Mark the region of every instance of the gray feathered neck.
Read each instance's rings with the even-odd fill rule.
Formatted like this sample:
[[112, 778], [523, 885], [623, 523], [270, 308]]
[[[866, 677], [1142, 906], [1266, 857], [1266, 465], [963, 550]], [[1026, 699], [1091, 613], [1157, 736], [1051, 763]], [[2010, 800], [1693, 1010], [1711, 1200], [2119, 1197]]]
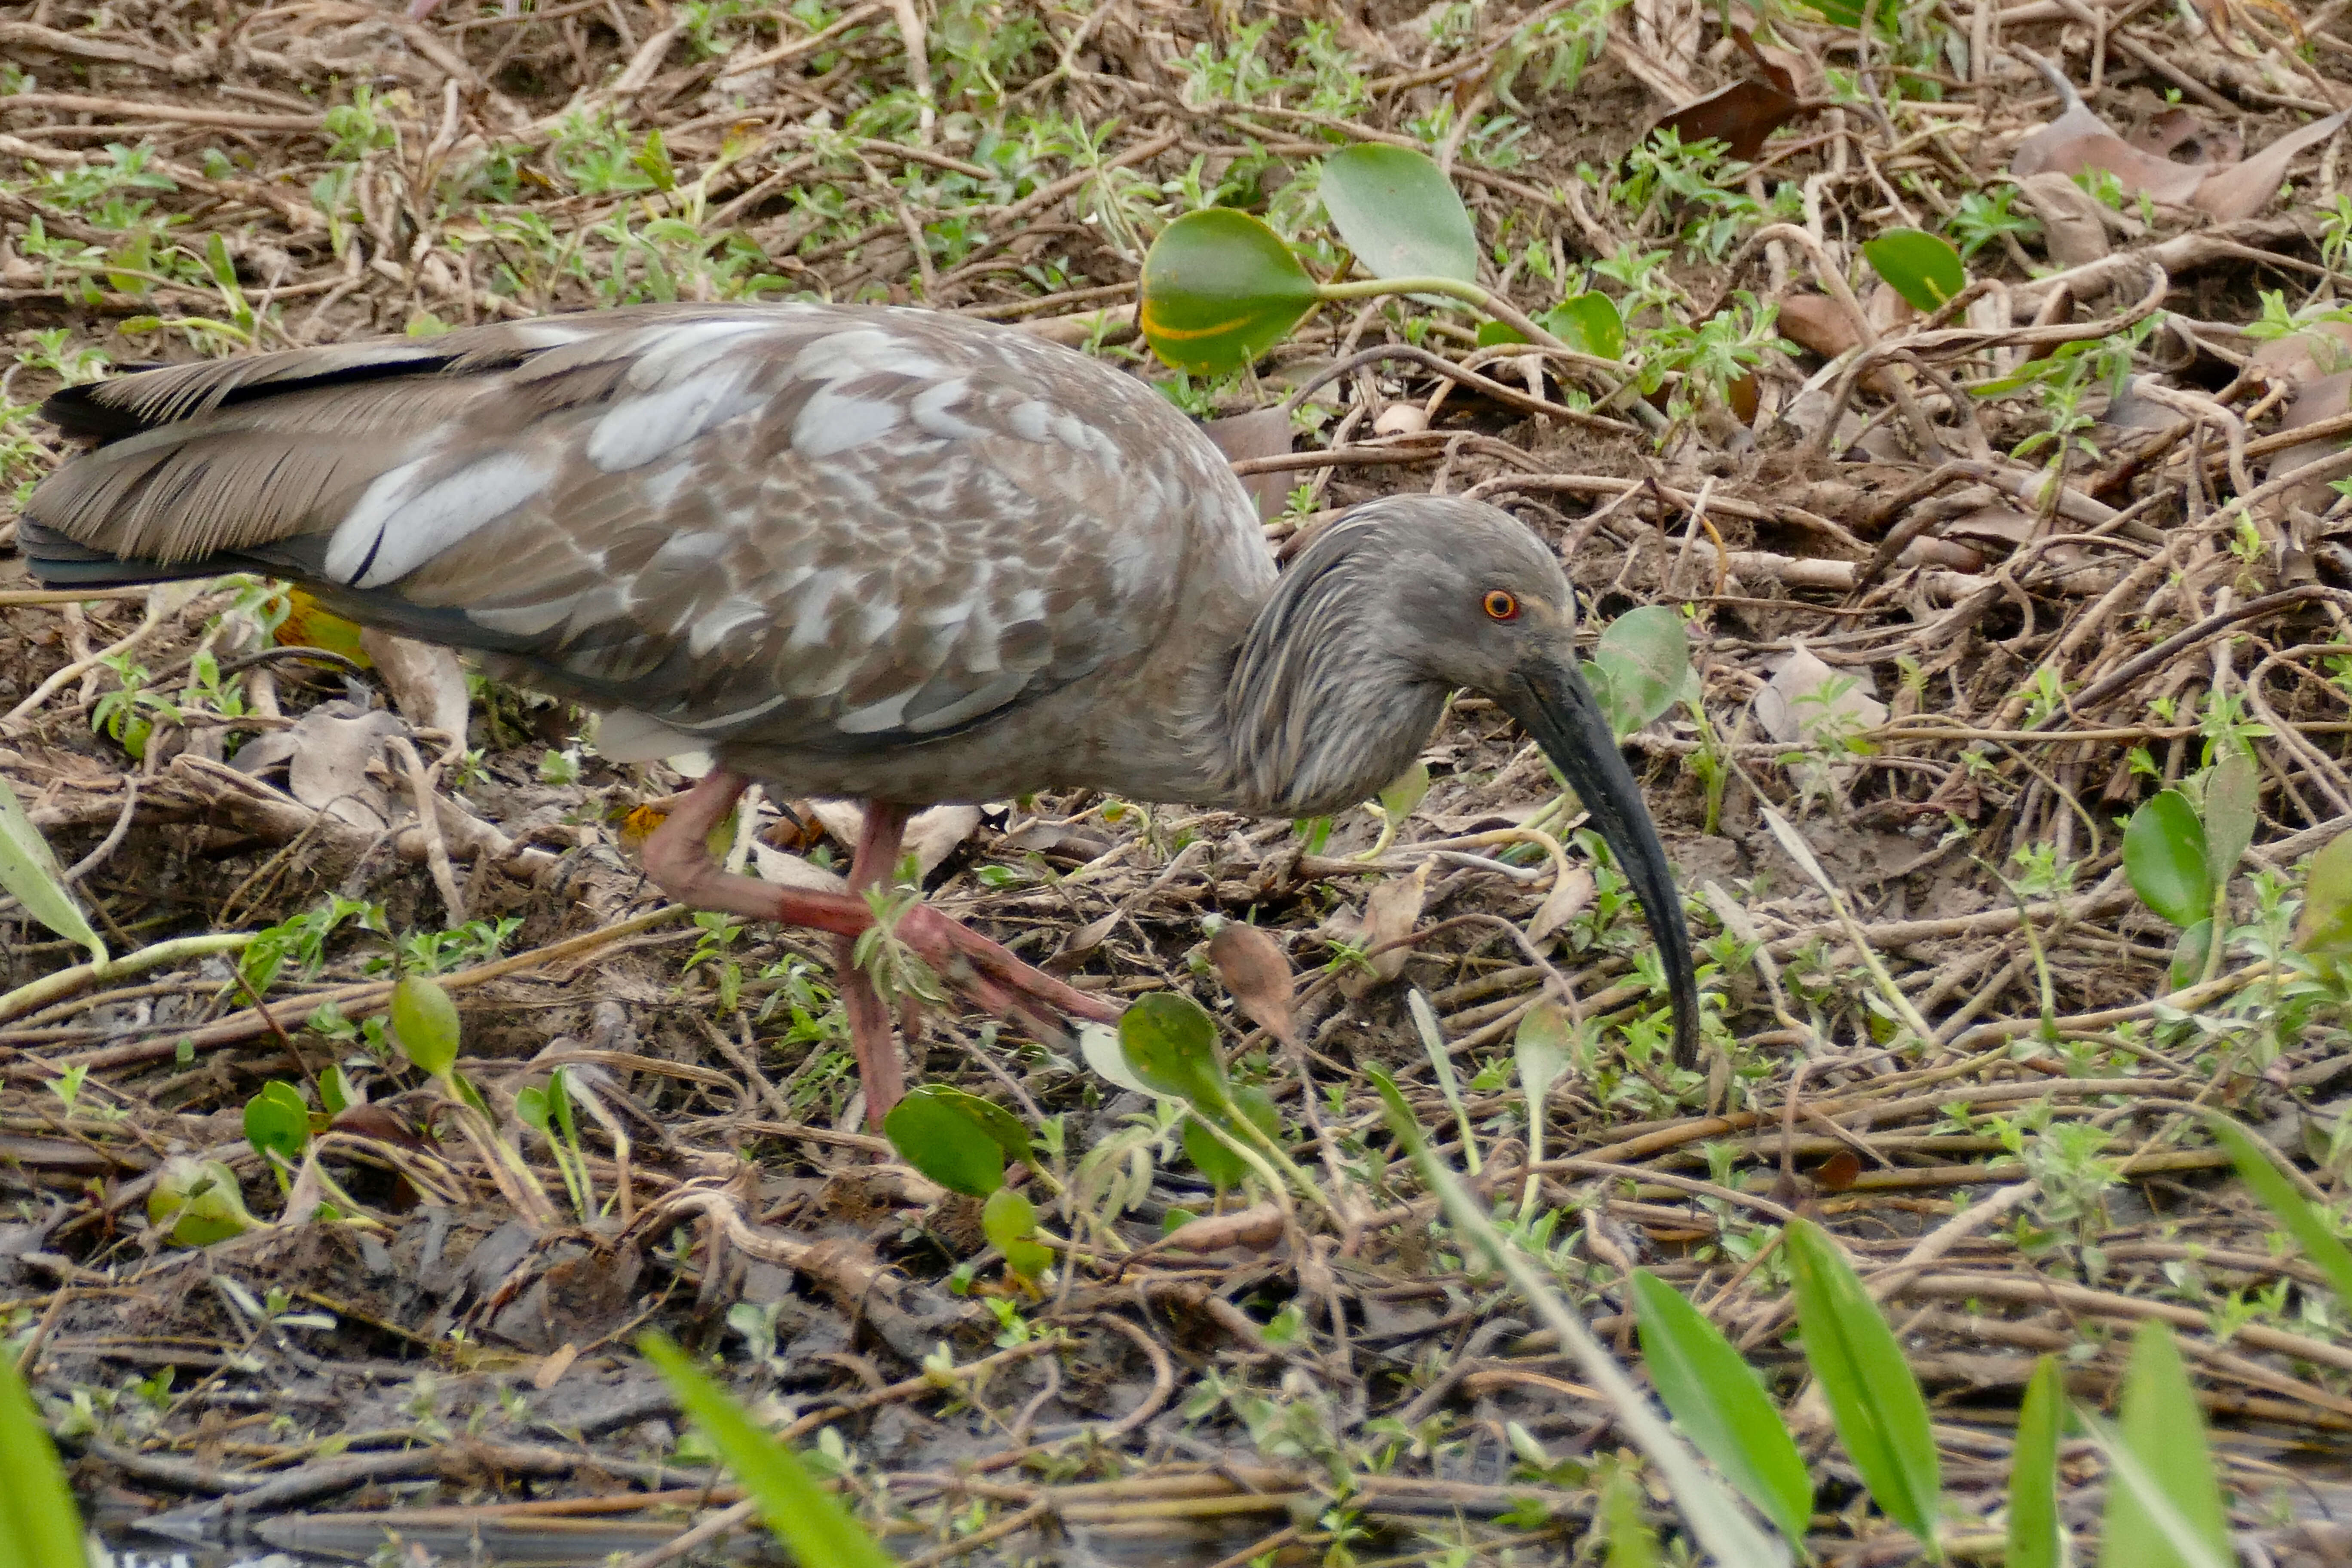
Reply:
[[1320, 816], [1368, 800], [1411, 766], [1442, 711], [1447, 689], [1427, 678], [1403, 634], [1396, 607], [1395, 520], [1367, 508], [1327, 527], [1287, 568], [1243, 642], [1225, 689], [1224, 706], [1231, 748], [1226, 764], [1225, 793], [1247, 808], [1275, 815]]

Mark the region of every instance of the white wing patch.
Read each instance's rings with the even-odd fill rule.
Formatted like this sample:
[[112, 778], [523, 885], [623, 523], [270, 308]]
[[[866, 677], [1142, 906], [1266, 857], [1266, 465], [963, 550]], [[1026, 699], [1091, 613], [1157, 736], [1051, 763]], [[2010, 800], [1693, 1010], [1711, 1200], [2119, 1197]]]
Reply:
[[617, 403], [596, 422], [586, 442], [585, 455], [603, 472], [620, 472], [646, 464], [727, 421], [759, 408], [763, 401], [748, 388], [740, 367], [735, 373], [692, 380]]
[[555, 464], [549, 455], [524, 450], [499, 451], [419, 489], [413, 488], [425, 465], [421, 458], [384, 472], [371, 484], [332, 534], [324, 564], [328, 575], [361, 589], [377, 588], [403, 577], [436, 555], [542, 492], [554, 477]]
[[896, 403], [846, 395], [829, 384], [816, 389], [793, 423], [792, 437], [793, 447], [806, 458], [829, 457], [881, 436], [897, 427], [905, 410]]

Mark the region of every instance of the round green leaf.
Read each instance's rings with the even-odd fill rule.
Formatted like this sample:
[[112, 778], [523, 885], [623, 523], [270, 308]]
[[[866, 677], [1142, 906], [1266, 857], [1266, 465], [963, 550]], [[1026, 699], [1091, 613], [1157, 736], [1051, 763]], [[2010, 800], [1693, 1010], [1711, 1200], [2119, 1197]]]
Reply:
[[1130, 1070], [1155, 1092], [1181, 1098], [1202, 1113], [1223, 1114], [1228, 1098], [1224, 1069], [1213, 1021], [1202, 1005], [1178, 992], [1158, 992], [1145, 994], [1127, 1007], [1118, 1025], [1122, 1056]]
[[461, 1032], [457, 1012], [446, 991], [435, 979], [413, 974], [399, 981], [394, 990], [389, 1009], [391, 1026], [403, 1052], [416, 1068], [437, 1079], [447, 1080], [457, 1058]]
[[2122, 849], [2126, 873], [2136, 892], [2150, 909], [2176, 926], [2185, 929], [2211, 915], [2214, 889], [2209, 869], [2205, 829], [2184, 794], [2168, 788], [2138, 807], [2126, 826]]
[[1008, 1252], [1016, 1244], [1030, 1237], [1036, 1228], [1036, 1215], [1034, 1204], [1026, 1195], [1013, 1188], [1002, 1186], [988, 1195], [982, 1210], [982, 1230], [991, 1244]]
[[290, 1085], [271, 1080], [245, 1106], [243, 1122], [248, 1143], [259, 1153], [277, 1156], [289, 1163], [298, 1159], [310, 1134], [309, 1109]]
[[1408, 148], [1365, 142], [1326, 158], [1318, 187], [1324, 205], [1342, 239], [1374, 277], [1381, 279], [1444, 278], [1475, 283], [1479, 245], [1468, 213], [1444, 173], [1427, 155]]
[[2352, 956], [2352, 831], [2335, 837], [2313, 857], [2306, 879], [2305, 906], [2297, 927], [2297, 948], [2314, 957], [2340, 959]]
[[927, 1177], [957, 1193], [984, 1199], [1003, 1187], [1006, 1152], [997, 1137], [966, 1102], [986, 1104], [976, 1098], [940, 1085], [922, 1085], [910, 1091], [886, 1117], [883, 1131], [901, 1157]]
[[1669, 606], [1649, 605], [1633, 610], [1612, 623], [1600, 637], [1592, 661], [1602, 677], [1595, 684], [1616, 733], [1622, 737], [1639, 730], [1666, 712], [1691, 678], [1687, 634], [1681, 616]]
[[1883, 279], [1916, 310], [1930, 313], [1960, 292], [1966, 284], [1966, 273], [1958, 252], [1948, 240], [1918, 229], [1898, 227], [1864, 245], [1864, 257]]
[[1191, 374], [1223, 376], [1255, 362], [1288, 332], [1318, 298], [1314, 281], [1277, 235], [1254, 216], [1229, 209], [1211, 208], [1186, 215], [1163, 228], [1143, 261], [1139, 323], [1147, 342], [1162, 363]]
[[1475, 333], [1475, 345], [1480, 348], [1513, 344], [1524, 344], [1529, 341], [1520, 331], [1506, 322], [1490, 319], [1480, 323]]
[[543, 1134], [547, 1133], [550, 1123], [550, 1110], [547, 1091], [536, 1087], [527, 1087], [515, 1092], [515, 1105], [518, 1117], [527, 1125]]
[[1624, 358], [1625, 334], [1622, 317], [1613, 300], [1600, 292], [1587, 292], [1570, 297], [1541, 317], [1541, 324], [1572, 350], [1613, 362]]
[[221, 1161], [198, 1161], [186, 1155], [168, 1160], [149, 1194], [147, 1208], [151, 1225], [172, 1224], [171, 1239], [180, 1246], [204, 1247], [260, 1228], [260, 1224], [245, 1207], [236, 1177]]

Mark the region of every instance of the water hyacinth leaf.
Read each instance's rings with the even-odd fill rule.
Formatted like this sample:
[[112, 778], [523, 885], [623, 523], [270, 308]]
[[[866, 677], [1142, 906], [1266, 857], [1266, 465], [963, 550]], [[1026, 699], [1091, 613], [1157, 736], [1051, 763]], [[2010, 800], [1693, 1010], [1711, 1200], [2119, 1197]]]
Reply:
[[1700, 1549], [1720, 1563], [1751, 1568], [1780, 1568], [1790, 1561], [1787, 1550], [1754, 1524], [1728, 1492], [1705, 1469], [1694, 1449], [1675, 1435], [1542, 1269], [1488, 1218], [1486, 1208], [1435, 1155], [1392, 1077], [1375, 1065], [1366, 1070], [1381, 1098], [1385, 1123], [1436, 1196], [1455, 1233], [1484, 1251], [1502, 1270], [1543, 1326], [1550, 1330], [1609, 1405], [1619, 1429], [1656, 1468]]
[[1669, 606], [1651, 605], [1634, 609], [1612, 622], [1599, 638], [1592, 662], [1600, 676], [1596, 689], [1616, 734], [1623, 738], [1665, 713], [1692, 679], [1687, 633], [1681, 616]]
[[47, 841], [30, 821], [6, 781], [0, 778], [0, 889], [15, 899], [27, 913], [57, 935], [87, 949], [100, 966], [107, 963], [108, 952], [63, 880], [63, 872]]
[[1540, 317], [1540, 324], [1572, 350], [1605, 360], [1622, 361], [1625, 352], [1625, 333], [1622, 319], [1613, 300], [1594, 290], [1572, 296]]
[[2245, 749], [2231, 747], [2216, 763], [2205, 785], [2202, 816], [2206, 844], [2206, 867], [2212, 887], [2227, 885], [2255, 834], [2260, 779], [2255, 761]]
[[2185, 794], [2168, 788], [2139, 806], [2126, 825], [2122, 848], [2125, 870], [2136, 892], [2150, 909], [2177, 927], [2185, 929], [2212, 913], [2214, 885], [2209, 870], [2205, 830]]
[[2207, 1113], [2208, 1128], [2231, 1158], [2238, 1173], [2260, 1202], [2276, 1216], [2312, 1264], [2325, 1273], [2340, 1302], [2352, 1306], [2352, 1254], [2327, 1218], [2312, 1206], [2278, 1169], [2267, 1152], [2235, 1121], [2218, 1112]]
[[1756, 1374], [1727, 1340], [1675, 1289], [1645, 1268], [1633, 1275], [1632, 1290], [1643, 1362], [1656, 1392], [1689, 1440], [1794, 1544], [1802, 1543], [1810, 1522], [1814, 1490], [1803, 1459]]
[[996, 1136], [963, 1102], [977, 1099], [940, 1085], [921, 1085], [909, 1091], [886, 1117], [882, 1130], [898, 1154], [925, 1176], [951, 1191], [984, 1199], [1003, 1187], [1007, 1155]]
[[1916, 310], [1931, 313], [1958, 294], [1966, 286], [1965, 269], [1956, 248], [1945, 238], [1914, 228], [1894, 228], [1864, 245], [1864, 257], [1876, 273]]
[[637, 1346], [670, 1385], [686, 1413], [707, 1437], [758, 1506], [772, 1534], [803, 1568], [898, 1568], [895, 1561], [787, 1447], [762, 1429], [676, 1344], [659, 1333], [648, 1333]]
[[1155, 992], [1139, 998], [1126, 1008], [1118, 1026], [1121, 1051], [1129, 1068], [1155, 1093], [1181, 1098], [1205, 1114], [1222, 1113], [1228, 1099], [1224, 1065], [1218, 1048], [1215, 1024], [1208, 1013], [1191, 998], [1176, 992]]
[[2352, 831], [2338, 835], [2313, 857], [2307, 876], [2304, 908], [2297, 922], [2295, 943], [2297, 950], [2315, 958], [2339, 960], [2352, 955]]
[[1319, 184], [1321, 198], [1340, 237], [1372, 276], [1381, 279], [1444, 278], [1475, 284], [1479, 253], [1476, 234], [1462, 200], [1443, 171], [1429, 156], [1409, 148], [1363, 142], [1328, 157], [1323, 163]]
[[2100, 1559], [2101, 1568], [2189, 1568], [2199, 1560], [2200, 1547], [2215, 1562], [2231, 1563], [2226, 1512], [2207, 1440], [2203, 1417], [2168, 1323], [2151, 1319], [2139, 1324], [2126, 1373], [2116, 1441], [2146, 1476], [2162, 1507], [2152, 1506], [2148, 1488], [2122, 1475], [2109, 1487]]
[[991, 1244], [1008, 1253], [1017, 1244], [1034, 1236], [1037, 1217], [1034, 1204], [1026, 1195], [1013, 1187], [1000, 1187], [989, 1194], [983, 1206], [982, 1218], [983, 1233]]
[[2064, 1406], [2063, 1383], [2056, 1358], [2046, 1354], [2039, 1358], [2025, 1392], [2013, 1446], [2008, 1500], [2005, 1568], [2060, 1568], [2068, 1556], [2063, 1539], [2056, 1493], [2058, 1448]]
[[310, 1136], [310, 1110], [291, 1085], [275, 1080], [267, 1083], [246, 1105], [243, 1115], [243, 1128], [250, 1147], [266, 1157], [274, 1155], [289, 1165], [297, 1160]]
[[1805, 1356], [1830, 1406], [1836, 1430], [1874, 1500], [1888, 1517], [1913, 1533], [1931, 1557], [1941, 1560], [1936, 1531], [1940, 1504], [1940, 1468], [1925, 1400], [1893, 1332], [1850, 1264], [1826, 1232], [1807, 1219], [1790, 1220], [1784, 1232]]
[[89, 1568], [82, 1527], [59, 1458], [29, 1391], [16, 1370], [15, 1355], [0, 1355], [0, 1473], [8, 1479], [0, 1488], [0, 1563], [10, 1568]]
[[395, 984], [389, 1008], [391, 1027], [402, 1051], [418, 1069], [446, 1083], [450, 1079], [462, 1034], [457, 1012], [446, 989], [430, 977], [411, 974]]
[[1285, 337], [1318, 300], [1316, 284], [1277, 234], [1254, 216], [1227, 208], [1210, 208], [1184, 215], [1161, 230], [1143, 262], [1139, 323], [1149, 345], [1164, 363], [1192, 375], [1227, 375], [1253, 363]]

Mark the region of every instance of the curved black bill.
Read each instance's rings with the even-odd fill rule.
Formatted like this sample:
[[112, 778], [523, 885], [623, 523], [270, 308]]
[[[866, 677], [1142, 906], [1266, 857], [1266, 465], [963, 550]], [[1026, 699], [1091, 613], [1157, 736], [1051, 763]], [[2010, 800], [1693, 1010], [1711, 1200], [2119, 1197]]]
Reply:
[[1547, 663], [1515, 673], [1504, 705], [1540, 745], [1577, 795], [1642, 901], [1644, 916], [1664, 961], [1675, 1015], [1675, 1057], [1682, 1066], [1696, 1063], [1700, 1009], [1687, 928], [1660, 838], [1595, 694], [1573, 667], [1563, 661]]

